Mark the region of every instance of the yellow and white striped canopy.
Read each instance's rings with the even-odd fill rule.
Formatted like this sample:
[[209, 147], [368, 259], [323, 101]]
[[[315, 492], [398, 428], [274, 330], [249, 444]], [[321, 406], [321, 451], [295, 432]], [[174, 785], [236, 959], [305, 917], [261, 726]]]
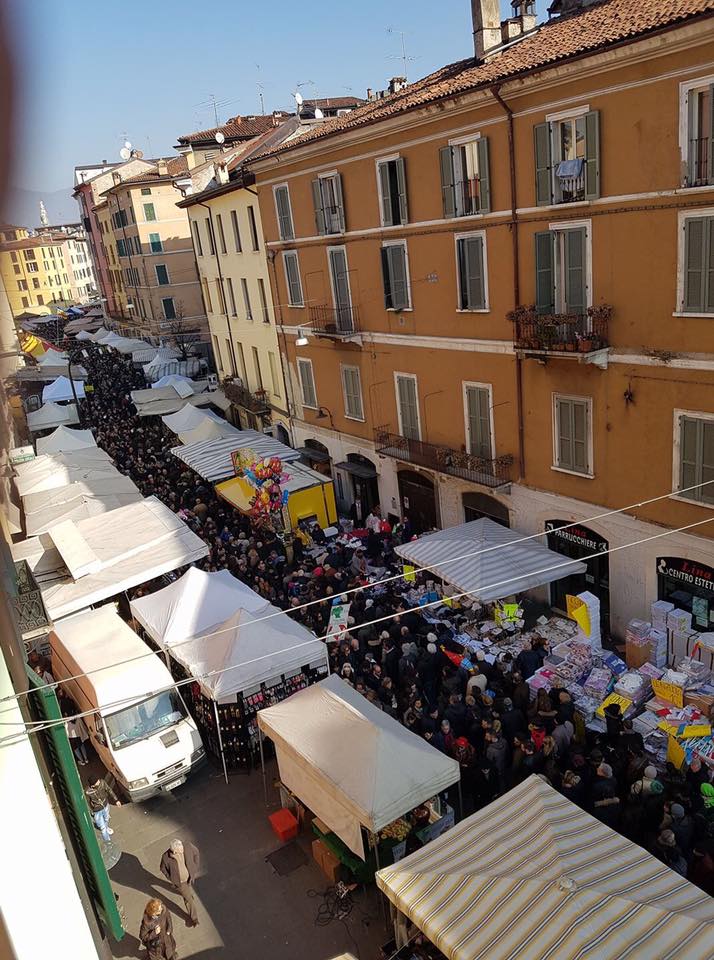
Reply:
[[523, 783], [420, 850], [377, 874], [378, 887], [451, 960], [626, 960], [667, 960], [707, 960], [714, 955], [714, 900], [639, 847], [590, 816], [534, 775]]

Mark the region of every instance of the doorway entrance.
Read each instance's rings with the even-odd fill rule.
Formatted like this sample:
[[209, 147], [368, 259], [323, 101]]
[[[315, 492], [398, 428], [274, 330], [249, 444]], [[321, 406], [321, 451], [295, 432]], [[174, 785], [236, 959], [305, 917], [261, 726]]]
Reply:
[[425, 475], [413, 471], [403, 470], [398, 472], [398, 482], [400, 501], [403, 514], [410, 520], [413, 533], [420, 534], [438, 527], [436, 495], [433, 481]]
[[[567, 610], [566, 594], [574, 595], [588, 590], [600, 599], [601, 627], [604, 640], [609, 637], [610, 623], [609, 556], [606, 552], [609, 548], [609, 543], [594, 530], [578, 524], [567, 525], [568, 521], [555, 519], [545, 522], [545, 529], [549, 548], [569, 558], [579, 560], [585, 563], [587, 568], [583, 574], [575, 574], [551, 583], [551, 605], [559, 610]], [[601, 552], [602, 556], [590, 556]]]
[[335, 464], [335, 475], [337, 490], [338, 507], [343, 514], [348, 514], [357, 526], [361, 526], [373, 507], [379, 503], [378, 476], [374, 463], [368, 458], [360, 454], [347, 454], [346, 460]]
[[462, 501], [465, 523], [485, 517], [510, 529], [510, 521], [508, 508], [494, 498], [482, 493], [474, 492], [462, 494]]

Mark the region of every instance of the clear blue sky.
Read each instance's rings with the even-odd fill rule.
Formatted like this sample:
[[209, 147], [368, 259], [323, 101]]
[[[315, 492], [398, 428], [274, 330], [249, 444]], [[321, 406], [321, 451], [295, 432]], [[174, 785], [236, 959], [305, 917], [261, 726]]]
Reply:
[[[405, 31], [410, 80], [471, 53], [470, 0], [413, 0], [389, 11], [380, 0], [363, 0], [358, 5], [332, 0], [278, 0], [254, 3], [236, 0], [6, 0], [16, 56], [20, 98], [16, 136], [18, 162], [13, 179], [15, 187], [51, 193], [71, 185], [74, 165], [117, 159], [125, 135], [149, 155], [169, 154], [178, 135], [213, 124], [213, 108], [205, 103], [213, 93], [217, 99], [234, 101], [219, 107], [219, 118], [259, 111], [257, 81], [264, 83], [265, 109], [290, 109], [296, 82], [314, 81], [301, 90], [307, 96], [364, 95], [367, 87], [384, 88], [388, 77], [401, 74], [401, 42], [397, 31]], [[502, 0], [504, 14], [510, 13], [510, 0]], [[539, 0], [541, 14], [547, 4]]]

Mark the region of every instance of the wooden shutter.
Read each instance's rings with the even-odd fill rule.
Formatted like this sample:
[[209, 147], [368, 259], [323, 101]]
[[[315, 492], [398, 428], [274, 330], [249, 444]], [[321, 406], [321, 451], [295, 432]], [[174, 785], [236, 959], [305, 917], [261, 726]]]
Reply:
[[334, 177], [334, 188], [340, 232], [344, 232], [346, 225], [343, 194], [341, 182], [341, 174], [337, 173]]
[[392, 202], [389, 169], [389, 162], [384, 162], [379, 164], [378, 168], [381, 197], [381, 205], [382, 221], [383, 225], [388, 226], [394, 225], [394, 221], [392, 209]]
[[572, 469], [573, 462], [572, 443], [572, 430], [571, 401], [560, 398], [556, 398], [557, 466], [567, 469]]
[[689, 89], [686, 96], [687, 104], [687, 140], [685, 145], [687, 162], [687, 185], [693, 185], [697, 179], [697, 162], [698, 154], [696, 146], [696, 140], [694, 135], [697, 127], [697, 120], [696, 120], [698, 100], [698, 91]]
[[684, 302], [683, 307], [686, 312], [703, 312], [705, 305], [705, 245], [707, 230], [707, 223], [706, 218], [698, 217], [692, 217], [685, 220]]
[[404, 224], [408, 223], [408, 213], [407, 190], [406, 179], [405, 162], [403, 158], [398, 158], [395, 162], [396, 175], [397, 179], [398, 193], [400, 216], [400, 223]]
[[357, 419], [363, 418], [359, 372], [357, 368], [347, 367], [342, 367], [345, 402], [345, 411], [347, 416]]
[[536, 199], [537, 205], [548, 205], [553, 202], [551, 168], [552, 164], [551, 155], [551, 131], [549, 122], [534, 126], [534, 144], [536, 187]]
[[312, 181], [313, 200], [314, 204], [316, 228], [318, 235], [326, 235], [326, 224], [324, 207], [322, 194], [321, 183], [319, 178]]
[[[688, 489], [701, 482], [699, 478], [698, 461], [698, 426], [699, 422], [695, 419], [682, 416], [680, 420], [680, 489]], [[699, 490], [689, 490], [687, 496], [692, 499], [699, 499]]]
[[485, 290], [483, 270], [483, 240], [479, 237], [471, 237], [459, 240], [460, 298], [461, 309], [473, 310], [485, 308]]
[[587, 299], [586, 278], [586, 228], [564, 230], [565, 236], [565, 302], [566, 312], [577, 314], [584, 314], [586, 310]]
[[714, 421], [700, 421], [702, 438], [701, 445], [701, 483], [710, 485], [702, 486], [700, 498], [703, 502], [714, 503]]
[[416, 381], [409, 377], [397, 377], [398, 400], [399, 404], [402, 435], [408, 439], [419, 440], [419, 429], [418, 404], [416, 390]]
[[302, 392], [303, 402], [305, 406], [313, 407], [317, 406], [316, 394], [311, 363], [306, 362], [298, 362]]
[[389, 247], [381, 247], [381, 256], [383, 280], [383, 285], [385, 309], [393, 309], [390, 263], [389, 258]]
[[585, 115], [585, 198], [590, 200], [598, 198], [600, 194], [599, 120], [599, 111], [592, 111]]
[[345, 251], [341, 249], [330, 249], [329, 256], [336, 313], [336, 320], [338, 327], [342, 330], [348, 330], [352, 328], [352, 312], [346, 256]]
[[714, 183], [714, 84], [709, 88], [710, 100], [710, 132], [708, 148], [708, 158], [707, 181], [709, 184]]
[[544, 314], [553, 313], [555, 308], [554, 257], [554, 234], [549, 231], [535, 233], [536, 279], [536, 305], [538, 312]]
[[288, 190], [286, 186], [282, 186], [277, 188], [275, 192], [276, 204], [278, 216], [280, 237], [285, 240], [293, 239], [293, 234], [291, 217], [289, 203]]
[[409, 307], [409, 296], [406, 260], [406, 249], [401, 243], [386, 247], [390, 282], [391, 300], [393, 309], [404, 309]]
[[490, 190], [489, 146], [487, 137], [481, 137], [477, 142], [477, 149], [479, 176], [479, 197], [480, 203], [478, 212], [484, 213], [490, 212], [491, 207]]
[[704, 262], [704, 310], [708, 313], [714, 312], [714, 217], [707, 217], [705, 221], [704, 233], [705, 239]]
[[572, 454], [573, 458], [572, 469], [579, 472], [588, 472], [589, 468], [588, 459], [588, 406], [586, 402], [580, 401], [571, 401], [570, 407], [572, 418]]
[[445, 218], [452, 218], [456, 216], [455, 190], [453, 168], [453, 152], [451, 147], [445, 147], [440, 149], [440, 162], [442, 193], [443, 213]]
[[468, 419], [469, 423], [469, 451], [472, 455], [491, 460], [492, 455], [492, 443], [490, 417], [490, 394], [488, 388], [478, 387], [467, 387], [466, 394]]
[[299, 268], [297, 255], [291, 252], [287, 252], [284, 259], [289, 292], [289, 303], [292, 305], [302, 305], [303, 300], [299, 272]]

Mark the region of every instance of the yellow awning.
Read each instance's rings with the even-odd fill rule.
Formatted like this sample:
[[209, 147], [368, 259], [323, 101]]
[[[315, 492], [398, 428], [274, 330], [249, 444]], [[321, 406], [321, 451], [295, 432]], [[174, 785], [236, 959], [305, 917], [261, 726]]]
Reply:
[[22, 351], [35, 357], [41, 356], [47, 351], [43, 341], [33, 334], [27, 334], [22, 337], [20, 343]]
[[239, 477], [235, 477], [214, 486], [219, 496], [220, 496], [237, 509], [244, 513], [250, 513], [250, 502], [255, 492], [246, 481]]

